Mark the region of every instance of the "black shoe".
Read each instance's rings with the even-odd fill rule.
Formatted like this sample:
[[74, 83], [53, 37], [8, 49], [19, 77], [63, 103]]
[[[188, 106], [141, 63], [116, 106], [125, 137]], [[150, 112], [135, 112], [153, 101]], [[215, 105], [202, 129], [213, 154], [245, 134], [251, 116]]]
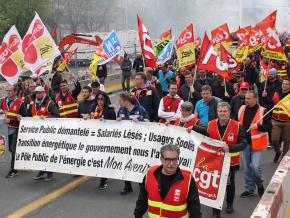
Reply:
[[47, 175], [47, 177], [43, 179], [46, 181], [52, 181], [53, 179], [53, 175]]
[[7, 173], [6, 178], [13, 178], [18, 175], [19, 175], [17, 170], [10, 170], [8, 174]]
[[40, 172], [32, 179], [36, 180], [45, 179], [46, 177], [45, 176], [45, 172]]
[[262, 185], [257, 187], [259, 196], [262, 197], [264, 193], [264, 186]]
[[102, 183], [100, 184], [98, 189], [101, 190], [106, 190], [108, 186], [109, 185], [105, 182], [106, 183]]
[[226, 213], [230, 214], [233, 213], [234, 209], [233, 210], [233, 205], [231, 204], [227, 204], [226, 211]]
[[281, 151], [277, 152], [276, 153], [273, 160], [274, 163], [277, 163], [281, 155]]
[[220, 210], [213, 208], [212, 213], [213, 211], [212, 216], [212, 218], [220, 218], [221, 217], [220, 212]]
[[122, 195], [126, 195], [134, 191], [133, 190], [132, 188], [125, 188], [119, 193]]
[[255, 195], [253, 194], [255, 193], [246, 191], [244, 192], [240, 195], [241, 198], [245, 198], [250, 197]]

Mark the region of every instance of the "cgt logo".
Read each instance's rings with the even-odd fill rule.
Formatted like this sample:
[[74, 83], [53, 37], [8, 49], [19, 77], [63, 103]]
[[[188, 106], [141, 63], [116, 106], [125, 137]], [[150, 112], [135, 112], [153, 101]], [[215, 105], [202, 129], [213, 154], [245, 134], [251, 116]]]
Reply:
[[196, 166], [193, 172], [193, 175], [195, 179], [196, 183], [198, 183], [199, 186], [204, 189], [208, 189], [211, 186], [218, 189], [219, 185], [220, 175], [218, 170], [208, 171], [208, 165], [204, 165], [203, 163], [207, 160], [204, 158], [200, 160], [200, 161]]

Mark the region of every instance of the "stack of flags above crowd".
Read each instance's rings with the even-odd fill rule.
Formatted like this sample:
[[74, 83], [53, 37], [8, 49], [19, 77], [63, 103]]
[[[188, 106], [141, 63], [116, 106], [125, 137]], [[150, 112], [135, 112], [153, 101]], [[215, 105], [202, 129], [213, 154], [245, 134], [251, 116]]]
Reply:
[[[178, 69], [190, 66], [196, 66], [201, 69], [204, 69], [217, 74], [228, 80], [232, 79], [232, 72], [239, 70], [240, 64], [248, 55], [248, 53], [261, 49], [263, 57], [273, 60], [278, 60], [287, 61], [283, 48], [279, 39], [279, 34], [276, 28], [276, 23], [277, 11], [275, 11], [253, 26], [241, 27], [233, 33], [238, 39], [238, 43], [233, 53], [229, 52], [228, 48], [234, 42], [226, 22], [211, 31], [211, 40], [205, 32], [202, 42], [200, 36], [195, 39], [194, 34], [193, 24], [190, 24], [175, 38], [172, 33], [172, 28], [162, 33], [156, 43], [153, 44], [147, 29], [137, 14], [138, 31], [143, 58], [146, 66], [155, 68], [171, 59], [172, 55], [176, 55], [178, 62]], [[2, 43], [0, 51], [0, 66], [1, 74], [10, 84], [15, 84], [22, 73], [28, 70], [32, 72], [31, 76], [36, 77], [45, 72], [50, 72], [52, 68], [55, 58], [61, 54], [52, 36], [56, 35], [57, 26], [56, 25], [51, 35], [41, 20], [37, 13], [30, 25], [26, 34], [22, 40], [17, 31], [16, 27], [12, 26], [5, 36]], [[97, 66], [104, 64], [112, 60], [120, 64], [120, 59], [119, 55], [123, 48], [116, 32], [112, 31], [97, 47], [95, 52], [92, 58], [92, 62], [89, 68], [89, 72], [95, 76]], [[65, 70], [73, 55], [77, 52], [77, 48], [61, 58], [57, 70], [61, 72]], [[265, 63], [261, 61], [261, 77], [265, 79], [269, 66]], [[200, 49], [198, 60], [196, 60], [195, 49]]]

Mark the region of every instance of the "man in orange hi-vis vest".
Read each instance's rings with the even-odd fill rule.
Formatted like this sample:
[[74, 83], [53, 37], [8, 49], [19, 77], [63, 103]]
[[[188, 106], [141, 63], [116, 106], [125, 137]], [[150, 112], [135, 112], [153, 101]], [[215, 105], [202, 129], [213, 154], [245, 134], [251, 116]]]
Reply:
[[262, 175], [262, 155], [263, 151], [267, 146], [269, 142], [268, 132], [270, 131], [271, 127], [271, 121], [269, 116], [264, 116], [266, 109], [257, 104], [257, 92], [251, 90], [246, 93], [245, 100], [245, 105], [241, 106], [238, 114], [238, 118], [239, 122], [243, 125], [246, 131], [246, 138], [248, 145], [243, 152], [243, 165], [245, 169], [245, 173], [244, 177], [245, 181], [245, 190], [240, 196], [243, 198], [253, 196], [257, 186], [259, 196], [261, 197], [264, 193], [264, 189]]
[[179, 218], [183, 217], [198, 218], [202, 218], [198, 191], [193, 177], [190, 171], [183, 170], [178, 167], [178, 163], [180, 151], [176, 145], [170, 144], [162, 147], [160, 152], [162, 165], [152, 166], [147, 172], [140, 187], [140, 191], [138, 199], [136, 203], [136, 207], [134, 212], [135, 218], [142, 218], [146, 211], [148, 210], [148, 218], [155, 217]]

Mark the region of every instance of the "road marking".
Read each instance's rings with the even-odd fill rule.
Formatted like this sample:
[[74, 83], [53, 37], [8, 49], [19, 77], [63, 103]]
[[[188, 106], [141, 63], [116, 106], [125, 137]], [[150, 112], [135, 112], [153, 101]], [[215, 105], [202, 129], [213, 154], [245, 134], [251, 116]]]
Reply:
[[78, 186], [83, 183], [87, 181], [90, 177], [83, 176], [79, 178], [78, 178], [62, 187], [38, 199], [19, 209], [7, 216], [6, 218], [20, 218], [25, 216], [37, 209], [38, 209], [55, 199], [62, 195]]
[[284, 217], [285, 218], [290, 218], [290, 204], [288, 204], [288, 208]]

